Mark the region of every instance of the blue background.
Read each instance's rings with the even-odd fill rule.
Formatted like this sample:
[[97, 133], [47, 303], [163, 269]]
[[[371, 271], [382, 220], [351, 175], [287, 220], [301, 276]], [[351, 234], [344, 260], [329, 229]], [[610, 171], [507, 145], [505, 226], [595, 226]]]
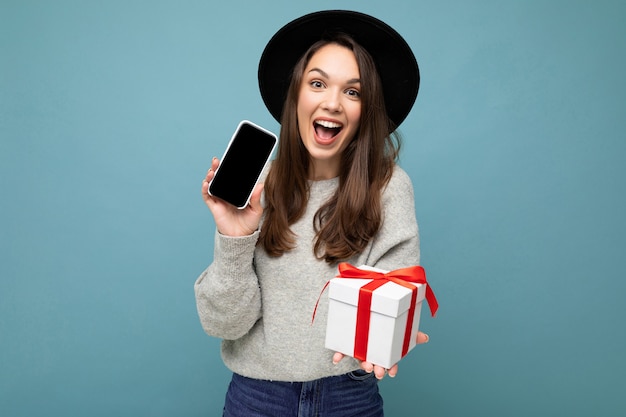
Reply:
[[382, 382], [388, 416], [626, 416], [625, 253], [626, 220], [626, 7], [623, 1], [315, 1], [56, 1], [0, 0], [0, 416], [218, 416], [230, 375], [219, 356], [219, 340], [204, 335], [196, 314], [192, 283], [212, 258], [214, 223], [199, 195], [200, 185], [212, 156], [221, 154], [239, 119], [248, 118], [278, 133], [278, 126], [261, 103], [256, 80], [257, 63], [265, 43], [282, 24], [305, 13], [326, 8], [351, 8], [375, 15], [391, 24], [406, 37], [421, 64], [422, 84], [417, 103], [401, 130], [405, 138], [401, 164], [413, 178], [422, 240], [422, 260], [442, 307], [437, 318], [421, 320], [432, 342], [415, 350], [401, 362], [398, 378]]

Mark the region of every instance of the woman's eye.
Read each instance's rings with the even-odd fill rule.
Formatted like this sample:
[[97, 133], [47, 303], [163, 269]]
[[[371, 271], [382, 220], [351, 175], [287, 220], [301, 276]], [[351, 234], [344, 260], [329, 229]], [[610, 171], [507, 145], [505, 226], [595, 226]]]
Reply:
[[316, 88], [321, 88], [323, 87], [323, 83], [319, 81], [313, 81], [309, 84], [313, 87]]
[[357, 98], [360, 97], [360, 92], [358, 90], [354, 89], [348, 89], [346, 93], [350, 96]]

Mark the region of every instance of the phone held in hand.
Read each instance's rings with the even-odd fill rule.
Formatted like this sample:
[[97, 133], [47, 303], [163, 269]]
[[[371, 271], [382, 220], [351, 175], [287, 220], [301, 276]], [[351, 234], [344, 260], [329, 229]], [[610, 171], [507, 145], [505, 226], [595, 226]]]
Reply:
[[240, 209], [244, 208], [248, 205], [252, 192], [258, 181], [274, 150], [278, 140], [275, 134], [247, 120], [243, 120], [238, 125], [229, 143], [212, 180], [209, 185], [208, 191], [210, 195], [217, 197], [231, 204]]

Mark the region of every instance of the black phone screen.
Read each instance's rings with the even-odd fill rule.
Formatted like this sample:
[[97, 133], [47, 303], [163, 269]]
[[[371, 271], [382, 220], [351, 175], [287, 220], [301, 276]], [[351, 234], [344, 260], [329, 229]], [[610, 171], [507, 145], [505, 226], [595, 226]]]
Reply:
[[247, 122], [242, 122], [238, 128], [227, 149], [222, 159], [209, 188], [210, 194], [226, 201], [239, 208], [245, 207], [266, 163], [270, 157], [277, 139], [274, 135], [263, 130]]

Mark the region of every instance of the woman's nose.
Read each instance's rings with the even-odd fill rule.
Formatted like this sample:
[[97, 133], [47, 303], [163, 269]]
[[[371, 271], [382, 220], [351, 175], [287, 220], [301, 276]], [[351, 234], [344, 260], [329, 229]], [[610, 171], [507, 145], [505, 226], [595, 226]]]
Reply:
[[338, 92], [328, 90], [326, 94], [322, 106], [326, 110], [333, 112], [337, 112], [341, 111], [341, 106], [340, 93]]

